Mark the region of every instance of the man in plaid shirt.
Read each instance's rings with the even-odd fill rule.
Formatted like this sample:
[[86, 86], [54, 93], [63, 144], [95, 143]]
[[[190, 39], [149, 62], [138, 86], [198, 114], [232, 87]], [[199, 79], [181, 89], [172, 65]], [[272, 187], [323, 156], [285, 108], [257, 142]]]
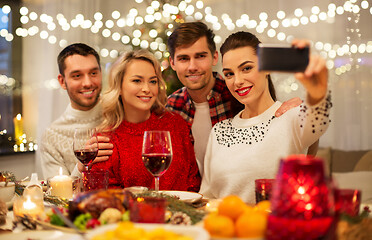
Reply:
[[[192, 135], [196, 157], [200, 172], [202, 172], [204, 156], [210, 132], [214, 124], [221, 121], [234, 116], [240, 111], [244, 109], [244, 105], [240, 103], [233, 97], [228, 89], [222, 76], [216, 72], [213, 72], [212, 67], [216, 65], [218, 61], [218, 54], [214, 40], [214, 32], [201, 22], [188, 22], [180, 25], [168, 38], [168, 47], [170, 54], [170, 64], [173, 70], [176, 71], [178, 78], [184, 86], [169, 96], [167, 106], [168, 109], [181, 115], [189, 124]], [[297, 97], [284, 103], [276, 112], [276, 116], [279, 116], [291, 108], [301, 104], [301, 100]]]

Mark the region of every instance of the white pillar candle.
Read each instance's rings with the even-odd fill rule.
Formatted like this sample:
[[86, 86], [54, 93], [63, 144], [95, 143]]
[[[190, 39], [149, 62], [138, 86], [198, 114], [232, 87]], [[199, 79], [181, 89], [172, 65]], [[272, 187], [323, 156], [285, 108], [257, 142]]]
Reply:
[[63, 175], [62, 172], [62, 168], [60, 168], [60, 174], [56, 176], [55, 176], [48, 181], [50, 181], [51, 195], [60, 197], [68, 199], [71, 199], [73, 191], [72, 190], [72, 178], [66, 175]]

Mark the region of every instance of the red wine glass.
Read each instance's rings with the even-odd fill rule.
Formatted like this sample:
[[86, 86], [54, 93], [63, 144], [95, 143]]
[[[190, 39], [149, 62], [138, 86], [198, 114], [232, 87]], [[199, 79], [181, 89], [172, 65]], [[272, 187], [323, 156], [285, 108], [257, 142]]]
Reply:
[[98, 145], [97, 132], [95, 128], [91, 128], [93, 129], [75, 129], [74, 133], [73, 146], [73, 150], [76, 157], [84, 166], [86, 172], [87, 171], [89, 170], [89, 166], [93, 161], [96, 157], [98, 153]]
[[154, 176], [155, 180], [155, 191], [159, 191], [159, 178], [166, 172], [170, 165], [172, 160], [172, 148], [170, 135], [170, 131], [145, 131], [144, 134], [142, 150], [142, 160], [147, 170]]

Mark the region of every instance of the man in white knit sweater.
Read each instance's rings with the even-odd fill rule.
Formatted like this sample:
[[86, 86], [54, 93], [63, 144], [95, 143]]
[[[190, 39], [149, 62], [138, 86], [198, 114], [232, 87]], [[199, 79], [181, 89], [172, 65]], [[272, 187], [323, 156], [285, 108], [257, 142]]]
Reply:
[[[62, 88], [66, 90], [70, 99], [70, 103], [64, 113], [45, 130], [41, 144], [41, 165], [44, 177], [46, 179], [59, 173], [59, 169], [62, 168], [63, 174], [70, 175], [79, 175], [77, 165], [78, 161], [74, 155], [72, 146], [74, 130], [76, 128], [91, 128], [95, 127], [101, 123], [101, 107], [99, 99], [101, 90], [102, 74], [101, 75], [100, 59], [98, 53], [91, 47], [81, 43], [76, 43], [68, 46], [59, 53], [58, 58], [58, 63], [59, 71], [58, 80]], [[108, 140], [100, 139], [100, 149], [109, 149], [105, 151], [100, 151], [100, 155], [111, 155], [112, 144], [108, 143]], [[95, 158], [95, 162], [109, 159], [106, 156]]]

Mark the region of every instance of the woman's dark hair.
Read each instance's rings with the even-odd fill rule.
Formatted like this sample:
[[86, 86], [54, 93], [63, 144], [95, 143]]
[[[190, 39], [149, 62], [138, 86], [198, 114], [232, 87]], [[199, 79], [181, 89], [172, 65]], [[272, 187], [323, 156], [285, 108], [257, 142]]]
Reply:
[[[249, 32], [240, 31], [230, 35], [224, 42], [220, 48], [220, 51], [222, 58], [226, 52], [239, 48], [248, 46], [253, 48], [256, 54], [257, 54], [258, 45], [262, 42], [255, 36], [255, 35]], [[276, 96], [275, 89], [270, 75], [271, 74], [267, 75], [269, 90], [271, 96], [274, 101], [276, 101]]]

